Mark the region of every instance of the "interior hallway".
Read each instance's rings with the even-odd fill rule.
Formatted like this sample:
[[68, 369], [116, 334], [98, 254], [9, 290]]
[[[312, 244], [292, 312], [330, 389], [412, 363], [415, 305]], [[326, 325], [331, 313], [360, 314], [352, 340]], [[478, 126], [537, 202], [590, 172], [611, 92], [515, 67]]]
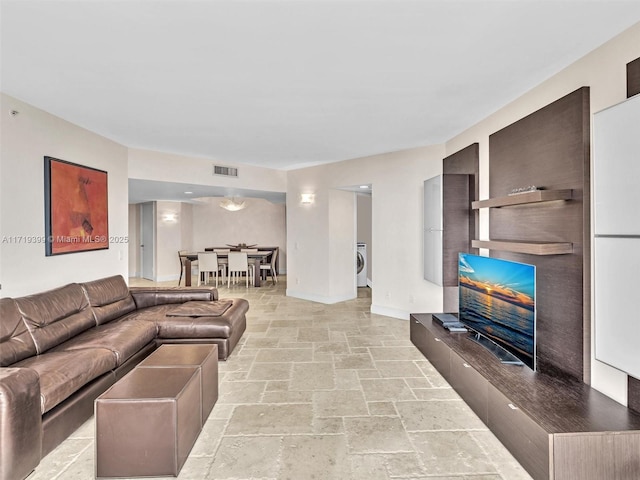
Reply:
[[[240, 286], [219, 286], [220, 298], [243, 297], [249, 300], [248, 327], [238, 346], [226, 362], [220, 362], [220, 396], [178, 479], [227, 479], [292, 480], [321, 479], [524, 480], [530, 477], [421, 354], [409, 341], [409, 322], [369, 313], [371, 298], [369, 288], [358, 288], [358, 299], [327, 305], [286, 297], [286, 276], [280, 276], [276, 286], [269, 280], [259, 288]], [[94, 424], [92, 418], [42, 461], [29, 480], [94, 479]], [[149, 285], [153, 282], [130, 278], [130, 285]], [[176, 286], [176, 281], [161, 284]]]

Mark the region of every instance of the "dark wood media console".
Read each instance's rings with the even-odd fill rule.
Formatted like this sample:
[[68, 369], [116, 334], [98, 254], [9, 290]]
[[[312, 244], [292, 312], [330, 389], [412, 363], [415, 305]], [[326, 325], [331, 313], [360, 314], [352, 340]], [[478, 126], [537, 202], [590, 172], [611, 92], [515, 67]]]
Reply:
[[562, 372], [536, 373], [526, 367], [502, 364], [491, 352], [474, 342], [464, 333], [450, 333], [432, 321], [431, 314], [410, 314], [410, 337], [412, 342], [434, 366], [529, 473], [534, 479], [567, 480], [636, 480], [640, 478], [640, 416], [579, 380]]

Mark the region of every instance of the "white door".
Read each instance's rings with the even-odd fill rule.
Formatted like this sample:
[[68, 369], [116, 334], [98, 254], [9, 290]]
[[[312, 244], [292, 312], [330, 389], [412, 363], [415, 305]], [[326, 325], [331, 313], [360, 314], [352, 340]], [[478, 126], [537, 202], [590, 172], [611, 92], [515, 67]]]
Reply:
[[155, 262], [154, 258], [155, 232], [155, 209], [153, 203], [142, 203], [140, 212], [141, 218], [141, 230], [140, 251], [142, 270], [142, 277], [151, 280], [155, 280], [154, 264]]

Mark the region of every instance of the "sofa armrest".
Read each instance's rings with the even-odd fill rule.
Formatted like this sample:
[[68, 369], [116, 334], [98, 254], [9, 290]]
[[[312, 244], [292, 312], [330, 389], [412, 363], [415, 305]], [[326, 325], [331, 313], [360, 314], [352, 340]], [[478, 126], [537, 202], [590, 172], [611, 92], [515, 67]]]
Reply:
[[129, 289], [138, 309], [159, 305], [167, 304], [182, 303], [189, 301], [211, 301], [218, 300], [218, 290], [214, 287], [199, 287], [195, 288], [173, 287], [130, 287]]
[[39, 376], [36, 371], [28, 368], [18, 368], [6, 367], [0, 369], [0, 480], [22, 479], [28, 476], [40, 462], [42, 449], [42, 421]]

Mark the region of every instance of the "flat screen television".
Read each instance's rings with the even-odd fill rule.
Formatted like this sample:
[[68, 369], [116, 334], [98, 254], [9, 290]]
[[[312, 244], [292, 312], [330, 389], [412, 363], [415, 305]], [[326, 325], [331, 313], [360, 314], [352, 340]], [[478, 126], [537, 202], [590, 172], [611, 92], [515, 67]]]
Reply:
[[460, 253], [458, 265], [459, 301], [459, 319], [473, 332], [473, 339], [484, 345], [500, 357], [504, 363], [524, 364], [535, 371], [536, 365], [536, 312], [535, 308], [536, 278], [535, 266], [516, 262], [464, 253]]

